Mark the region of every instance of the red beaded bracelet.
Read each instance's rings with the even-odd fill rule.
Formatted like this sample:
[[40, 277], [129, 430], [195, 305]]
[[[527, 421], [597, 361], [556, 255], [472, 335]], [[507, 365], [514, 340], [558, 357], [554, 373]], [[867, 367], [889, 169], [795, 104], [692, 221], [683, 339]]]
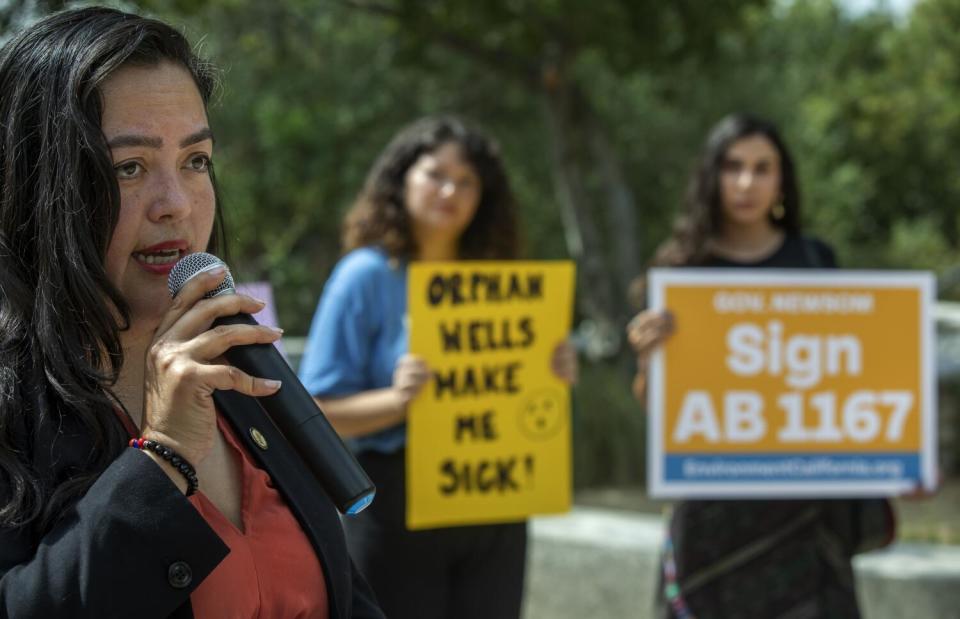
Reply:
[[171, 449], [153, 440], [141, 438], [134, 438], [129, 441], [129, 446], [143, 450], [150, 450], [168, 462], [186, 478], [188, 486], [186, 492], [186, 496], [190, 496], [196, 492], [199, 484], [195, 468], [184, 458]]

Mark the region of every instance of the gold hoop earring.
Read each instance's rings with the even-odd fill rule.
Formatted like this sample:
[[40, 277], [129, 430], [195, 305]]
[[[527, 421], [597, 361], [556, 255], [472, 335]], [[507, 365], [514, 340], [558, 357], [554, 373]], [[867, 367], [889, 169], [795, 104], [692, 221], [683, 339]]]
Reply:
[[779, 202], [771, 208], [771, 217], [777, 221], [782, 220], [785, 216], [785, 206]]

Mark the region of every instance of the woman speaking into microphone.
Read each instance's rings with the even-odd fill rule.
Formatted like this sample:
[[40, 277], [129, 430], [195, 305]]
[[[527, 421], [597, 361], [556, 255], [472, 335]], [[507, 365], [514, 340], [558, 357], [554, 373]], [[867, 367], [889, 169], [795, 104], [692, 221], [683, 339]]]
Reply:
[[210, 326], [216, 318], [258, 311], [263, 304], [242, 294], [203, 299], [225, 279], [225, 269], [215, 269], [190, 280], [171, 301], [166, 279], [175, 262], [187, 253], [217, 248], [220, 226], [212, 164], [214, 142], [205, 109], [215, 83], [210, 66], [194, 56], [185, 38], [165, 24], [109, 9], [92, 8], [58, 13], [24, 30], [0, 50], [0, 617], [190, 617], [379, 618], [384, 617], [348, 557], [336, 510], [275, 428], [260, 414], [259, 424], [241, 428], [228, 423], [213, 404], [213, 391], [227, 392], [256, 408], [252, 398], [274, 395], [281, 385], [226, 365], [221, 355], [232, 346], [273, 343], [280, 332], [257, 325]]

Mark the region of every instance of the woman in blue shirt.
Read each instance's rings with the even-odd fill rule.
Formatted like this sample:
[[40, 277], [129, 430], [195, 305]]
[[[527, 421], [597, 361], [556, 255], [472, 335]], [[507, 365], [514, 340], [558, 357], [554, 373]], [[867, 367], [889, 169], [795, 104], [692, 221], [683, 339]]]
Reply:
[[[337, 431], [353, 440], [359, 460], [377, 485], [378, 495], [372, 506], [358, 517], [344, 521], [352, 556], [370, 581], [386, 614], [393, 619], [491, 618], [510, 619], [520, 616], [526, 549], [526, 522], [408, 531], [405, 525], [405, 423], [408, 405], [430, 377], [425, 362], [407, 353], [406, 280], [408, 262], [518, 258], [520, 253], [515, 203], [495, 144], [453, 118], [425, 118], [400, 132], [378, 158], [358, 199], [346, 218], [343, 242], [346, 253], [328, 279], [312, 324], [300, 372], [305, 386], [315, 396]], [[555, 374], [571, 384], [575, 379], [578, 364], [571, 346], [560, 343], [551, 361]]]

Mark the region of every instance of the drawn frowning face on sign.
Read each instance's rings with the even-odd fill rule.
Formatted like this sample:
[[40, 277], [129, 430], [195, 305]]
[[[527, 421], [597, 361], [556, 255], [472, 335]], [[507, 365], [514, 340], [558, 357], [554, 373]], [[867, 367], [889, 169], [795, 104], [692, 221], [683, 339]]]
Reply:
[[521, 431], [529, 438], [535, 440], [545, 440], [554, 436], [563, 426], [565, 412], [560, 393], [555, 390], [544, 390], [535, 393], [525, 400], [520, 408], [518, 419]]

